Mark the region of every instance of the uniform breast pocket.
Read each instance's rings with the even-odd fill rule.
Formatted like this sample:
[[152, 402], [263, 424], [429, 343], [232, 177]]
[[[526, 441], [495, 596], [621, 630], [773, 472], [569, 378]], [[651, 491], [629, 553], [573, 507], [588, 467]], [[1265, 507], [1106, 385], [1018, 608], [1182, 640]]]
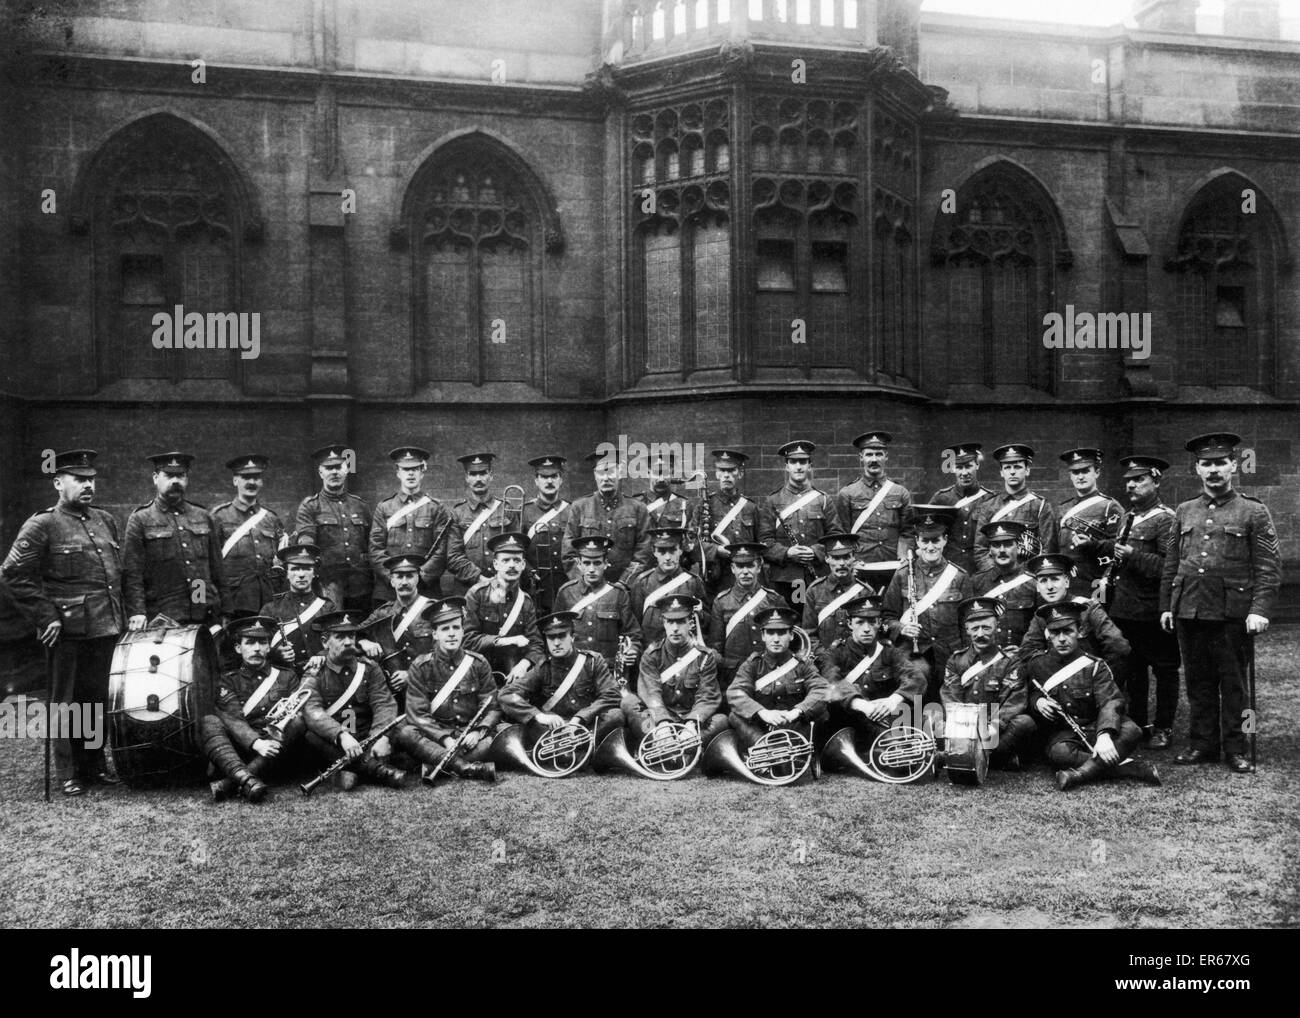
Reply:
[[277, 534], [273, 525], [269, 524], [263, 524], [254, 529], [262, 541], [269, 543], [273, 546], [277, 539]]
[[1224, 553], [1226, 559], [1237, 561], [1248, 559], [1249, 551], [1248, 546], [1249, 536], [1245, 528], [1237, 525], [1227, 525], [1224, 529]]
[[186, 524], [184, 528], [191, 538], [196, 551], [202, 553], [206, 550], [212, 535], [210, 525], [205, 521]]
[[635, 523], [627, 523], [621, 522], [616, 525], [614, 536], [615, 545], [619, 550], [628, 551], [634, 550], [636, 546], [637, 530]]
[[159, 562], [175, 559], [177, 550], [177, 543], [170, 528], [146, 528], [144, 535], [144, 543], [147, 558], [151, 561]]
[[595, 629], [597, 639], [603, 642], [612, 641], [618, 637], [619, 613], [615, 611], [598, 611]]
[[74, 579], [85, 571], [85, 556], [89, 549], [84, 549], [81, 545], [64, 543], [51, 546], [46, 570], [51, 578], [61, 580], [69, 580]]

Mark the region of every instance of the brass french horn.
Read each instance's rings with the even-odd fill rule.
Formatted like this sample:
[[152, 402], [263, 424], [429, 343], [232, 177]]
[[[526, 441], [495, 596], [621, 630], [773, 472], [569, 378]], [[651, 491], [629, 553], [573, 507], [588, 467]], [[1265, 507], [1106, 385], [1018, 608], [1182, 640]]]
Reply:
[[753, 746], [743, 760], [737, 745], [734, 731], [724, 731], [712, 740], [703, 755], [702, 767], [706, 774], [732, 773], [758, 784], [769, 786], [789, 785], [803, 777], [809, 770], [813, 761], [813, 748], [811, 742], [799, 732], [789, 729], [775, 729], [762, 736]]
[[523, 725], [511, 725], [500, 732], [493, 740], [488, 755], [492, 761], [505, 766], [514, 766], [546, 778], [560, 778], [568, 776], [581, 769], [591, 756], [594, 748], [595, 732], [575, 722], [545, 730], [528, 749], [526, 745], [525, 732]]
[[936, 753], [936, 746], [933, 737], [922, 730], [908, 726], [899, 726], [888, 729], [874, 739], [865, 760], [856, 748], [854, 730], [849, 727], [841, 728], [827, 740], [820, 757], [821, 765], [828, 771], [852, 772], [883, 783], [912, 783], [931, 773]]

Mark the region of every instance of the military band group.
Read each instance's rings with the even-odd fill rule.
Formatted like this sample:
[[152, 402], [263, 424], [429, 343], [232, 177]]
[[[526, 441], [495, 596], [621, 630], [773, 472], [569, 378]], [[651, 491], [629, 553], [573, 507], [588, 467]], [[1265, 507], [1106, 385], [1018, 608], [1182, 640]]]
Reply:
[[[862, 476], [833, 493], [813, 484], [814, 443], [796, 440], [779, 447], [785, 483], [762, 497], [744, 492], [745, 452], [715, 449], [712, 474], [697, 493], [659, 463], [648, 492], [628, 494], [619, 462], [591, 454], [592, 493], [565, 500], [569, 464], [558, 454], [532, 458], [534, 498], [497, 491], [491, 452], [462, 455], [467, 497], [448, 507], [424, 490], [431, 453], [414, 445], [390, 452], [399, 490], [373, 507], [348, 490], [350, 450], [333, 444], [312, 453], [322, 482], [287, 526], [261, 501], [271, 461], [257, 454], [228, 461], [235, 499], [209, 510], [185, 498], [194, 457], [175, 451], [150, 457], [155, 498], [131, 513], [121, 537], [113, 515], [95, 506], [96, 452], [76, 449], [55, 456], [56, 504], [26, 520], [0, 570], [0, 578], [48, 650], [53, 704], [104, 704], [113, 650], [123, 632], [161, 624], [211, 627], [222, 661], [211, 708], [197, 722], [214, 798], [264, 799], [269, 782], [310, 760], [326, 767], [337, 789], [365, 781], [399, 788], [448, 774], [491, 782], [512, 738], [525, 752], [560, 732], [637, 753], [650, 746], [708, 747], [724, 735], [754, 770], [772, 732], [793, 732], [820, 753], [833, 737], [867, 753], [897, 728], [917, 728], [945, 746], [945, 725], [976, 706], [993, 766], [1019, 772], [1041, 755], [1062, 790], [1106, 777], [1160, 784], [1158, 769], [1136, 754], [1170, 749], [1182, 669], [1190, 713], [1189, 740], [1174, 761], [1250, 772], [1245, 723], [1253, 637], [1267, 629], [1281, 581], [1277, 536], [1267, 507], [1235, 488], [1238, 436], [1203, 434], [1185, 445], [1203, 490], [1174, 509], [1160, 501], [1168, 462], [1149, 455], [1119, 456], [1116, 498], [1102, 493], [1103, 452], [1081, 447], [1058, 454], [1075, 494], [1054, 506], [1030, 487], [1036, 452], [1019, 442], [994, 449], [999, 490], [981, 485], [982, 445], [965, 441], [943, 450], [955, 482], [921, 501], [889, 475], [890, 434], [874, 429], [855, 438]], [[64, 795], [116, 780], [100, 747], [60, 737], [54, 752]], [[572, 741], [554, 740], [552, 759], [572, 751]]]

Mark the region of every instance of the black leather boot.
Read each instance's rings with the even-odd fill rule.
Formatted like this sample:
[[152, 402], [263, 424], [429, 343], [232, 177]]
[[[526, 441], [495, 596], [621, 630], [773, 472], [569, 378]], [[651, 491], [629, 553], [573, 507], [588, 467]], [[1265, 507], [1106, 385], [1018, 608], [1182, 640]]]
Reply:
[[406, 772], [390, 766], [372, 757], [365, 757], [357, 766], [357, 771], [375, 783], [398, 789], [405, 787]]
[[468, 762], [458, 759], [452, 759], [445, 768], [460, 777], [466, 779], [482, 780], [489, 783], [494, 783], [496, 779], [495, 765], [491, 762], [483, 763]]
[[1157, 786], [1161, 785], [1162, 781], [1155, 766], [1141, 760], [1130, 758], [1120, 763], [1113, 768], [1114, 774], [1119, 777], [1138, 781]]
[[1065, 791], [1099, 779], [1106, 773], [1107, 768], [1097, 758], [1092, 758], [1077, 768], [1061, 770], [1056, 772], [1056, 782], [1059, 790]]
[[242, 778], [238, 775], [234, 776], [239, 783], [240, 794], [247, 801], [254, 804], [262, 802], [265, 798], [269, 787], [246, 769], [242, 773]]

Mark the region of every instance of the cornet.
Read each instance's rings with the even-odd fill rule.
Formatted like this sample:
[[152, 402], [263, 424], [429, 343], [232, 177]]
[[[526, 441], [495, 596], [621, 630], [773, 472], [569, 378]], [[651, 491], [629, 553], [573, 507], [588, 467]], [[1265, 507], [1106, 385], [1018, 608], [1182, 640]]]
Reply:
[[283, 739], [285, 727], [301, 713], [310, 695], [310, 690], [304, 687], [300, 687], [291, 694], [282, 698], [270, 708], [266, 716], [266, 728], [271, 735], [278, 740]]

